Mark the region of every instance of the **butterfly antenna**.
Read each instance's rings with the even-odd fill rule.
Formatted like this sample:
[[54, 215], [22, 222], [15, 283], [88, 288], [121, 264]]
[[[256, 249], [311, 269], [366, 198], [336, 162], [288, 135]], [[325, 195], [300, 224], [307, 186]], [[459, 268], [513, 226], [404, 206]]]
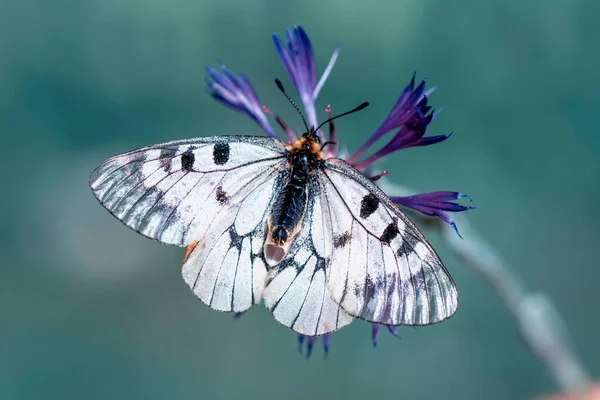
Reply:
[[354, 109], [330, 118], [319, 125], [316, 129], [317, 132], [323, 125], [327, 123], [343, 116], [348, 115], [361, 110], [369, 106], [369, 102], [364, 102]]
[[293, 106], [301, 117], [305, 126], [307, 132], [310, 130], [307, 123], [305, 118], [298, 106], [296, 104], [290, 97], [286, 92], [280, 80], [275, 78], [275, 82], [279, 89]]

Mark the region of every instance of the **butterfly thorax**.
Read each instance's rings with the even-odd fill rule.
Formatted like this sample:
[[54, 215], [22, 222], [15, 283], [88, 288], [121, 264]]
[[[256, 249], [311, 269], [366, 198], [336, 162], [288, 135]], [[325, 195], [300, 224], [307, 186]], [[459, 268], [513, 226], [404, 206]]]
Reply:
[[322, 155], [318, 141], [314, 132], [309, 132], [289, 147], [288, 164], [288, 170], [285, 182], [277, 194], [270, 216], [268, 237], [265, 246], [265, 255], [272, 264], [278, 263], [285, 255], [293, 238], [299, 230], [307, 208], [311, 180], [319, 167]]

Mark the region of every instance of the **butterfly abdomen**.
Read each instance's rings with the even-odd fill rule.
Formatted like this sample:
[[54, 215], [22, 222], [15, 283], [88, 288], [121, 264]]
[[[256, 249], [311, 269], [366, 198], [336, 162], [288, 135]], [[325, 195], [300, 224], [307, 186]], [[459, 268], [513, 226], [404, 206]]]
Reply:
[[288, 181], [282, 188], [274, 204], [271, 217], [271, 239], [275, 244], [282, 245], [293, 236], [303, 217], [308, 199], [308, 182], [310, 175], [309, 165], [301, 161], [292, 165]]
[[297, 149], [290, 152], [289, 173], [286, 181], [279, 191], [271, 212], [268, 236], [265, 244], [264, 253], [269, 264], [274, 265], [280, 262], [287, 253], [293, 238], [298, 231], [304, 217], [308, 203], [310, 182], [317, 167], [318, 160], [315, 154], [308, 149]]

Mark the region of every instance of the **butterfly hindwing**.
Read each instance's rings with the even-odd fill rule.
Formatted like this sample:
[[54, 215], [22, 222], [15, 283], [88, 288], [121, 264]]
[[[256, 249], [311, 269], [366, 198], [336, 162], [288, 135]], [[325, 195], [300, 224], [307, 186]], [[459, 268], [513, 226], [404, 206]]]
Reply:
[[328, 281], [328, 288], [333, 299], [350, 315], [374, 322], [390, 325], [426, 325], [441, 321], [453, 315], [458, 305], [457, 291], [453, 281], [445, 267], [429, 243], [418, 229], [379, 188], [342, 159], [328, 159], [319, 175], [321, 192], [328, 207], [333, 235], [330, 273]]
[[269, 172], [284, 168], [285, 146], [277, 140], [265, 137], [228, 136], [201, 138], [170, 142], [143, 148], [109, 158], [94, 170], [90, 178], [90, 187], [101, 204], [117, 218], [138, 233], [166, 244], [185, 246], [200, 240], [215, 218], [222, 210], [242, 201], [241, 195], [249, 190], [261, 176], [266, 180]]
[[329, 261], [331, 253], [331, 225], [328, 213], [323, 212], [325, 205], [317, 184], [310, 188], [311, 195], [308, 208], [300, 229], [289, 252], [282, 262], [268, 270], [267, 283], [263, 296], [266, 307], [272, 312], [277, 321], [299, 333], [306, 335], [320, 335], [335, 331], [352, 322], [353, 318], [336, 303], [330, 294], [327, 284], [330, 266]]
[[265, 240], [267, 215], [275, 195], [282, 182], [281, 175], [278, 171], [267, 171], [260, 175], [242, 192], [232, 198], [230, 206], [219, 211], [201, 239], [189, 246], [183, 265], [182, 274], [185, 281], [199, 299], [212, 308], [221, 311], [241, 312], [246, 310], [261, 300], [267, 272], [266, 265], [262, 255], [262, 247]]

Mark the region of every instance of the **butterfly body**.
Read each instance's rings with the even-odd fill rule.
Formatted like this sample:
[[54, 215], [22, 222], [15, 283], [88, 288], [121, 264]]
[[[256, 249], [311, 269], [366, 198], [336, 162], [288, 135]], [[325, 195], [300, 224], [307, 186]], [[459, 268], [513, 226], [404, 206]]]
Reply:
[[320, 148], [318, 141], [318, 135], [312, 130], [305, 134], [289, 148], [287, 156], [289, 168], [284, 179], [285, 183], [276, 196], [269, 222], [269, 233], [270, 239], [265, 244], [265, 254], [270, 264], [273, 265], [281, 261], [287, 250], [286, 244], [293, 239], [300, 227], [308, 205], [309, 193], [315, 173], [322, 163]]

